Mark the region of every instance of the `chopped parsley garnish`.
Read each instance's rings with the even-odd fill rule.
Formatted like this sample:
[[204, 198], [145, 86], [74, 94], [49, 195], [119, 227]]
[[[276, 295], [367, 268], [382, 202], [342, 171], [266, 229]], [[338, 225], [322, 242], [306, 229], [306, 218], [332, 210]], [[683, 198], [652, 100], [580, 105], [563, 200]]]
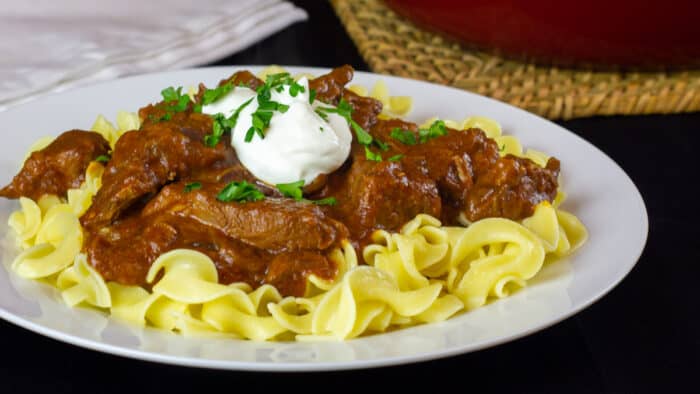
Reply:
[[190, 97], [186, 94], [182, 94], [182, 87], [179, 87], [176, 89], [171, 86], [166, 88], [161, 91], [161, 96], [163, 97], [163, 101], [168, 104], [164, 108], [166, 112], [159, 120], [161, 121], [166, 120], [170, 120], [175, 112], [176, 113], [185, 111], [190, 101]]
[[102, 163], [106, 163], [110, 160], [110, 156], [106, 155], [99, 155], [93, 160]]
[[178, 101], [183, 97], [187, 97], [189, 99], [188, 95], [183, 95], [182, 92], [182, 87], [178, 87], [177, 89], [171, 86], [166, 88], [161, 91], [161, 96], [163, 97], [163, 101], [167, 102]]
[[506, 148], [506, 144], [504, 144], [500, 147], [499, 148], [499, 152], [504, 152]]
[[389, 145], [376, 138], [374, 138], [373, 142], [380, 150], [384, 151], [388, 151], [389, 149]]
[[318, 200], [310, 200], [303, 198], [303, 188], [305, 181], [300, 179], [299, 181], [283, 184], [277, 184], [276, 186], [279, 191], [286, 197], [294, 199], [296, 201], [303, 201], [312, 203], [318, 205], [335, 205], [337, 202], [334, 197], [330, 197]]
[[229, 202], [233, 201], [238, 202], [249, 202], [261, 200], [265, 198], [264, 194], [252, 184], [245, 181], [239, 182], [234, 181], [226, 185], [217, 196], [218, 201]]
[[277, 184], [276, 186], [279, 191], [286, 197], [292, 198], [297, 201], [301, 201], [303, 197], [303, 191], [302, 189], [304, 185], [305, 181], [300, 179], [299, 181], [283, 184]]
[[399, 161], [405, 155], [401, 154], [400, 154], [393, 156], [389, 158], [388, 157], [388, 161], [395, 162], [395, 161]]
[[419, 129], [419, 138], [421, 143], [424, 143], [431, 139], [447, 135], [447, 130], [444, 121], [441, 120], [437, 120], [431, 124], [428, 129]]
[[314, 111], [325, 121], [328, 122], [328, 116], [326, 112], [322, 111], [322, 108], [318, 108]]
[[381, 162], [382, 158], [381, 154], [379, 154], [370, 150], [369, 147], [365, 146], [365, 156], [367, 160], [372, 161]]
[[201, 113], [203, 106], [211, 104], [217, 101], [221, 98], [229, 93], [234, 87], [230, 81], [224, 84], [213, 89], [207, 89], [203, 92], [201, 102], [195, 105], [193, 109], [194, 113], [195, 112]]
[[314, 101], [316, 97], [317, 93], [318, 92], [314, 89], [310, 89], [309, 96], [309, 104], [313, 104]]
[[413, 132], [409, 130], [405, 130], [398, 127], [392, 129], [390, 136], [391, 137], [406, 145], [414, 145], [417, 143], [416, 138]]
[[351, 117], [353, 110], [352, 106], [348, 102], [343, 99], [341, 99], [337, 107], [320, 107], [317, 109], [317, 113], [335, 113], [344, 118], [355, 133], [356, 136], [359, 143], [368, 147], [373, 141], [372, 136], [368, 133], [356, 122]]
[[280, 73], [266, 75], [265, 84], [271, 87], [276, 87], [282, 85], [290, 85], [295, 82], [294, 80], [288, 72], [284, 72]]
[[271, 90], [276, 87], [278, 91], [284, 90], [282, 85], [290, 85], [290, 96], [293, 86], [295, 91], [294, 96], [305, 89], [300, 85], [287, 73], [280, 73], [267, 76], [265, 83], [257, 88], [257, 96], [258, 108], [252, 115], [252, 125], [247, 131], [244, 140], [246, 142], [250, 142], [256, 134], [262, 139], [265, 135], [265, 131], [269, 126], [270, 122], [275, 111], [282, 113], [286, 112], [290, 106], [271, 100]]
[[305, 89], [302, 85], [298, 84], [295, 80], [290, 86], [289, 91], [290, 96], [295, 97], [300, 93], [305, 93]]
[[206, 135], [204, 138], [204, 143], [206, 146], [213, 147], [219, 142], [221, 137], [226, 131], [231, 130], [228, 126], [228, 120], [222, 113], [218, 113], [213, 116], [213, 121], [212, 134]]
[[400, 127], [393, 128], [389, 135], [391, 137], [406, 145], [415, 145], [419, 142], [424, 143], [434, 138], [447, 135], [447, 129], [443, 120], [436, 120], [426, 129], [419, 129], [418, 131], [419, 139], [417, 140], [415, 135], [412, 131], [399, 128]]
[[251, 98], [239, 106], [229, 118], [226, 118], [223, 114], [219, 113], [213, 115], [213, 123], [212, 134], [205, 136], [204, 141], [205, 145], [212, 147], [216, 146], [220, 140], [221, 136], [235, 127], [240, 114], [243, 109], [252, 102], [253, 98]]
[[190, 191], [201, 189], [202, 185], [200, 182], [194, 182], [190, 183], [187, 183], [184, 188], [184, 191], [187, 193], [192, 192]]
[[327, 198], [316, 200], [307, 200], [314, 204], [319, 205], [327, 205], [332, 206], [337, 204], [337, 199], [333, 197], [329, 197]]

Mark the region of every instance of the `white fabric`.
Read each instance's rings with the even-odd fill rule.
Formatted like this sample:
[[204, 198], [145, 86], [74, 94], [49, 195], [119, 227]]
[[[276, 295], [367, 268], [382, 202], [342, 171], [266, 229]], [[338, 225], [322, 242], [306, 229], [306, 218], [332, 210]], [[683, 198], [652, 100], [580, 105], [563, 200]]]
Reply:
[[180, 68], [204, 64], [237, 52], [293, 23], [307, 18], [307, 13], [285, 1], [275, 0], [0, 0], [0, 112], [10, 106], [49, 92], [61, 91], [77, 85], [126, 75]]

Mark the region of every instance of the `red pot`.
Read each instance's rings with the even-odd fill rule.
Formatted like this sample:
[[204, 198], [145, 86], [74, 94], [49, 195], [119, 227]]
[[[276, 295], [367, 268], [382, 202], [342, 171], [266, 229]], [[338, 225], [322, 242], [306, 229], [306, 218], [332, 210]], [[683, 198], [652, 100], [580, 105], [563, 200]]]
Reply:
[[675, 67], [700, 67], [700, 0], [637, 1], [621, 0], [552, 1], [538, 0], [385, 0], [392, 9], [423, 27], [451, 36], [467, 45], [499, 52], [509, 56], [524, 57], [538, 61], [563, 65], [576, 65], [619, 66], [644, 68]]

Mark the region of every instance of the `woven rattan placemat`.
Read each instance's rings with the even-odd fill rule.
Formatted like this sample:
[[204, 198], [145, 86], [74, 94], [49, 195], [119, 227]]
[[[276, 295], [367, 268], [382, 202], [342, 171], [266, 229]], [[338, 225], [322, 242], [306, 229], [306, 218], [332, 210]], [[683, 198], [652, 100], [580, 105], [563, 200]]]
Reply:
[[597, 115], [673, 113], [700, 111], [700, 70], [665, 72], [604, 72], [547, 67], [505, 59], [501, 57], [464, 48], [458, 44], [421, 29], [396, 14], [379, 0], [331, 0], [332, 5], [363, 57], [374, 72], [425, 80], [461, 88], [501, 100], [551, 119], [565, 119]]

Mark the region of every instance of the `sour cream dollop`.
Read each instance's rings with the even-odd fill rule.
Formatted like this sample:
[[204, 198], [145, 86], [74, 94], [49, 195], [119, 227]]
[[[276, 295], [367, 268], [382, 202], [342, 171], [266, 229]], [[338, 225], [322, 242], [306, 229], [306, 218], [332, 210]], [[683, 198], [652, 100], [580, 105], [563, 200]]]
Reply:
[[349, 156], [351, 145], [352, 135], [346, 119], [334, 113], [327, 113], [327, 121], [315, 112], [316, 108], [327, 105], [317, 101], [309, 104], [309, 93], [308, 80], [303, 78], [296, 82], [305, 89], [294, 97], [289, 93], [290, 85], [283, 85], [282, 92], [271, 89], [271, 100], [289, 106], [288, 110], [282, 113], [275, 111], [263, 139], [256, 134], [250, 142], [245, 141], [246, 133], [252, 125], [252, 115], [258, 108], [257, 96], [256, 92], [246, 87], [236, 87], [225, 96], [213, 103], [202, 108], [202, 112], [211, 115], [219, 113], [229, 117], [242, 105], [252, 98], [251, 102], [240, 111], [235, 127], [231, 131], [231, 142], [242, 164], [254, 175], [261, 180], [272, 185], [304, 180], [306, 186], [319, 175], [331, 173], [340, 167]]

